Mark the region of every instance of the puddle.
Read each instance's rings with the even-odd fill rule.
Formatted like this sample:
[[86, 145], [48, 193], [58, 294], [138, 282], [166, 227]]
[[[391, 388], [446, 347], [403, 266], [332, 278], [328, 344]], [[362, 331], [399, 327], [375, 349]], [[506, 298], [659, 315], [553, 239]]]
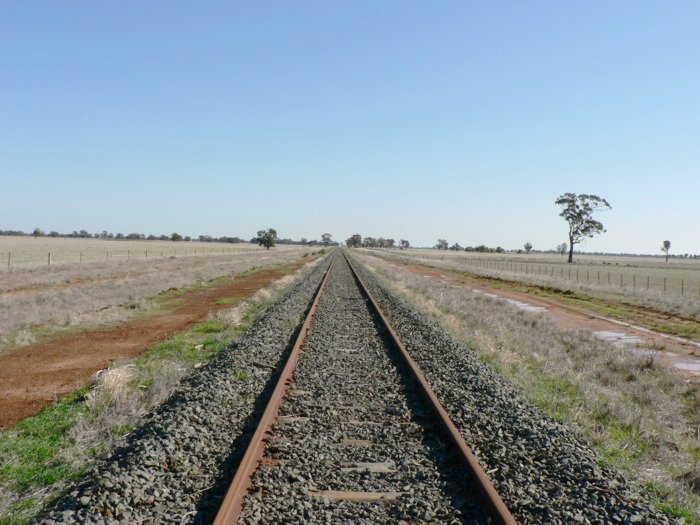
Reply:
[[512, 299], [502, 297], [496, 294], [485, 292], [481, 290], [477, 289], [472, 289], [473, 292], [495, 299], [503, 300], [516, 307], [525, 311], [538, 313], [547, 311], [547, 308], [539, 306], [532, 305], [528, 303], [523, 302]]
[[595, 331], [594, 336], [609, 342], [616, 346], [624, 346], [641, 344], [645, 343], [641, 338], [617, 331]]
[[637, 345], [644, 344], [644, 340], [635, 336], [616, 331], [597, 331], [593, 334], [599, 338], [609, 342], [617, 347], [623, 348], [637, 355], [655, 355], [657, 361], [662, 358], [665, 358], [666, 363], [675, 368], [689, 373], [696, 376], [700, 376], [700, 360], [688, 361], [680, 357], [680, 354], [670, 351], [663, 351], [657, 352], [652, 348], [641, 348]]
[[677, 368], [691, 373], [694, 375], [700, 376], [700, 361], [691, 362], [687, 361], [676, 361], [672, 362], [672, 366]]
[[547, 310], [545, 307], [537, 306], [526, 303], [511, 299], [506, 299], [508, 303], [509, 303], [523, 310], [530, 312], [546, 312]]

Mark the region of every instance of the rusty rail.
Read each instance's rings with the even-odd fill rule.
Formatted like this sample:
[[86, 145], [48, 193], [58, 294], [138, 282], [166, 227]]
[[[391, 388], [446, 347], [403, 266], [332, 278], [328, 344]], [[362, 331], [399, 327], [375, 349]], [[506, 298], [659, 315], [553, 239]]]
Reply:
[[288, 390], [292, 375], [309, 332], [319, 304], [322, 292], [326, 285], [333, 264], [332, 260], [316, 293], [315, 298], [303, 324], [285, 365], [255, 432], [242, 459], [235, 476], [230, 486], [214, 521], [214, 525], [232, 525], [237, 523], [240, 516], [243, 500], [252, 485], [252, 478], [263, 457], [268, 439], [279, 410], [283, 398]]
[[[289, 387], [293, 372], [307, 338], [321, 298], [322, 292], [326, 286], [333, 263], [332, 261], [317, 291], [313, 302], [261, 419], [214, 521], [214, 525], [237, 525], [241, 513], [243, 500], [252, 486], [252, 478], [263, 458], [266, 446], [283, 398]], [[441, 428], [452, 444], [456, 457], [472, 476], [480, 498], [490, 517], [490, 523], [501, 525], [517, 525], [486, 474], [454, 425], [421, 372], [347, 257], [345, 256], [359, 287], [386, 328], [392, 342], [398, 350], [412, 378], [418, 386], [420, 393], [426, 402], [437, 426]]]
[[424, 376], [375, 300], [372, 296], [346, 255], [344, 254], [354, 276], [363, 293], [386, 329], [390, 339], [397, 349], [413, 380], [418, 387], [419, 393], [429, 407], [433, 420], [449, 439], [456, 457], [472, 476], [480, 499], [490, 515], [491, 523], [502, 525], [517, 525], [516, 521], [507, 508], [473, 453], [468, 446], [440, 402]]

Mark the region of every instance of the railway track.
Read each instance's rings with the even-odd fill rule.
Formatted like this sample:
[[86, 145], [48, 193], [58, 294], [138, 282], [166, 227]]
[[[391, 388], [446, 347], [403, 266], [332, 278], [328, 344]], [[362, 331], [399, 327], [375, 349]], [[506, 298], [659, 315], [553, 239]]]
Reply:
[[414, 523], [418, 521], [447, 523], [508, 524], [516, 523], [373, 298], [344, 255], [337, 255], [327, 272], [287, 362], [214, 523], [218, 524], [302, 522], [309, 523]]
[[[182, 381], [177, 390], [111, 453], [102, 458], [34, 522], [48, 525], [69, 524], [352, 523], [510, 523], [533, 524], [680, 524], [642, 500], [618, 472], [604, 467], [586, 442], [528, 402], [515, 386], [480, 363], [479, 359], [386, 287], [365, 267], [338, 251], [313, 269], [247, 331], [246, 335]], [[460, 437], [465, 436], [498, 492], [490, 485]], [[410, 350], [412, 360], [398, 342], [399, 336]], [[414, 374], [417, 362], [426, 377]]]

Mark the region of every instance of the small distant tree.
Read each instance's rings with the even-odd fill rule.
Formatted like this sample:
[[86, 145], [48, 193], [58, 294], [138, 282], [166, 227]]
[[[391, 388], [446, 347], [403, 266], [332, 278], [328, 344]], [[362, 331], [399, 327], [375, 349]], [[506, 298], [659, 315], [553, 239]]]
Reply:
[[362, 246], [362, 239], [361, 235], [356, 233], [357, 234], [353, 234], [350, 238], [346, 239], [346, 245], [351, 248], [358, 248]]
[[563, 257], [567, 250], [568, 246], [569, 245], [565, 242], [558, 245], [557, 244], [556, 251]]
[[331, 244], [332, 240], [332, 235], [329, 233], [325, 233], [321, 235], [321, 242], [324, 246], [328, 246]]
[[182, 241], [183, 237], [179, 234], [176, 232], [175, 232], [171, 234], [170, 239], [172, 241], [173, 241], [177, 242]]
[[60, 237], [60, 235], [59, 233], [55, 231], [51, 231], [48, 235], [50, 237]]
[[394, 248], [395, 246], [395, 240], [391, 238], [387, 238], [389, 239], [385, 239], [385, 247], [388, 248]]
[[463, 249], [459, 243], [454, 243], [453, 245], [449, 247], [450, 250], [457, 251], [462, 251]]
[[529, 254], [531, 251], [533, 247], [532, 243], [528, 241], [524, 245], [524, 249], [526, 254]]
[[43, 236], [45, 236], [45, 235], [44, 231], [39, 228], [35, 228], [32, 234], [35, 238]]
[[562, 206], [562, 210], [559, 215], [567, 221], [569, 228], [569, 252], [568, 263], [573, 263], [573, 253], [574, 245], [605, 231], [603, 224], [592, 217], [593, 213], [600, 210], [611, 209], [611, 207], [607, 200], [596, 195], [568, 193], [564, 193], [557, 198], [554, 204]]
[[438, 250], [447, 250], [449, 245], [448, 244], [447, 240], [443, 239], [438, 239], [438, 240], [435, 246]]
[[410, 247], [410, 243], [408, 240], [402, 239], [399, 241], [399, 245], [400, 249], [407, 249]]
[[270, 228], [267, 230], [259, 230], [257, 233], [257, 239], [258, 245], [263, 246], [268, 250], [276, 245], [277, 239], [277, 234], [276, 229]]
[[666, 254], [665, 255], [665, 259], [667, 263], [668, 260], [670, 247], [671, 247], [671, 241], [669, 240], [664, 240], [661, 247], [661, 251]]
[[308, 239], [304, 237], [303, 236], [300, 240], [300, 244], [305, 245], [308, 243]]
[[498, 253], [504, 253], [505, 250], [501, 247], [499, 246], [495, 248], [495, 252]]

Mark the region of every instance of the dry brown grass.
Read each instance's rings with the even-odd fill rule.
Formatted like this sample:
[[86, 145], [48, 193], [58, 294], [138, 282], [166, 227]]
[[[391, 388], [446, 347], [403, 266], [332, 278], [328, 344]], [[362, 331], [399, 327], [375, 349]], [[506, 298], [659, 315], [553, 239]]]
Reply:
[[503, 301], [472, 292], [469, 288], [416, 275], [375, 258], [361, 256], [362, 260], [377, 272], [382, 279], [420, 310], [430, 316], [467, 347], [477, 353], [483, 361], [515, 382], [532, 401], [552, 416], [573, 426], [593, 443], [603, 462], [624, 470], [662, 509], [684, 516], [690, 521], [700, 518], [700, 496], [698, 482], [700, 478], [700, 389], [677, 374], [655, 365], [648, 355], [640, 355], [613, 346], [596, 338], [588, 331], [574, 331], [561, 329], [543, 315], [523, 311]]
[[44, 332], [36, 326], [48, 326], [50, 330], [102, 325], [127, 320], [158, 306], [146, 299], [168, 289], [185, 287], [220, 277], [237, 274], [258, 267], [264, 267], [292, 261], [309, 251], [308, 249], [264, 250], [250, 250], [242, 253], [145, 261], [131, 261], [127, 264], [96, 263], [58, 267], [48, 270], [44, 268], [17, 270], [0, 274], [0, 344], [0, 349], [31, 344], [36, 334]]
[[[8, 262], [11, 269], [48, 268], [48, 256], [50, 252], [52, 266], [71, 266], [83, 263], [93, 263], [97, 262], [114, 264], [173, 257], [188, 257], [242, 253], [265, 250], [255, 244], [245, 243], [204, 243], [196, 241], [186, 242], [131, 240], [117, 240], [97, 239], [0, 236], [0, 274], [8, 269]], [[278, 245], [274, 250], [279, 251], [301, 248], [294, 245]]]

